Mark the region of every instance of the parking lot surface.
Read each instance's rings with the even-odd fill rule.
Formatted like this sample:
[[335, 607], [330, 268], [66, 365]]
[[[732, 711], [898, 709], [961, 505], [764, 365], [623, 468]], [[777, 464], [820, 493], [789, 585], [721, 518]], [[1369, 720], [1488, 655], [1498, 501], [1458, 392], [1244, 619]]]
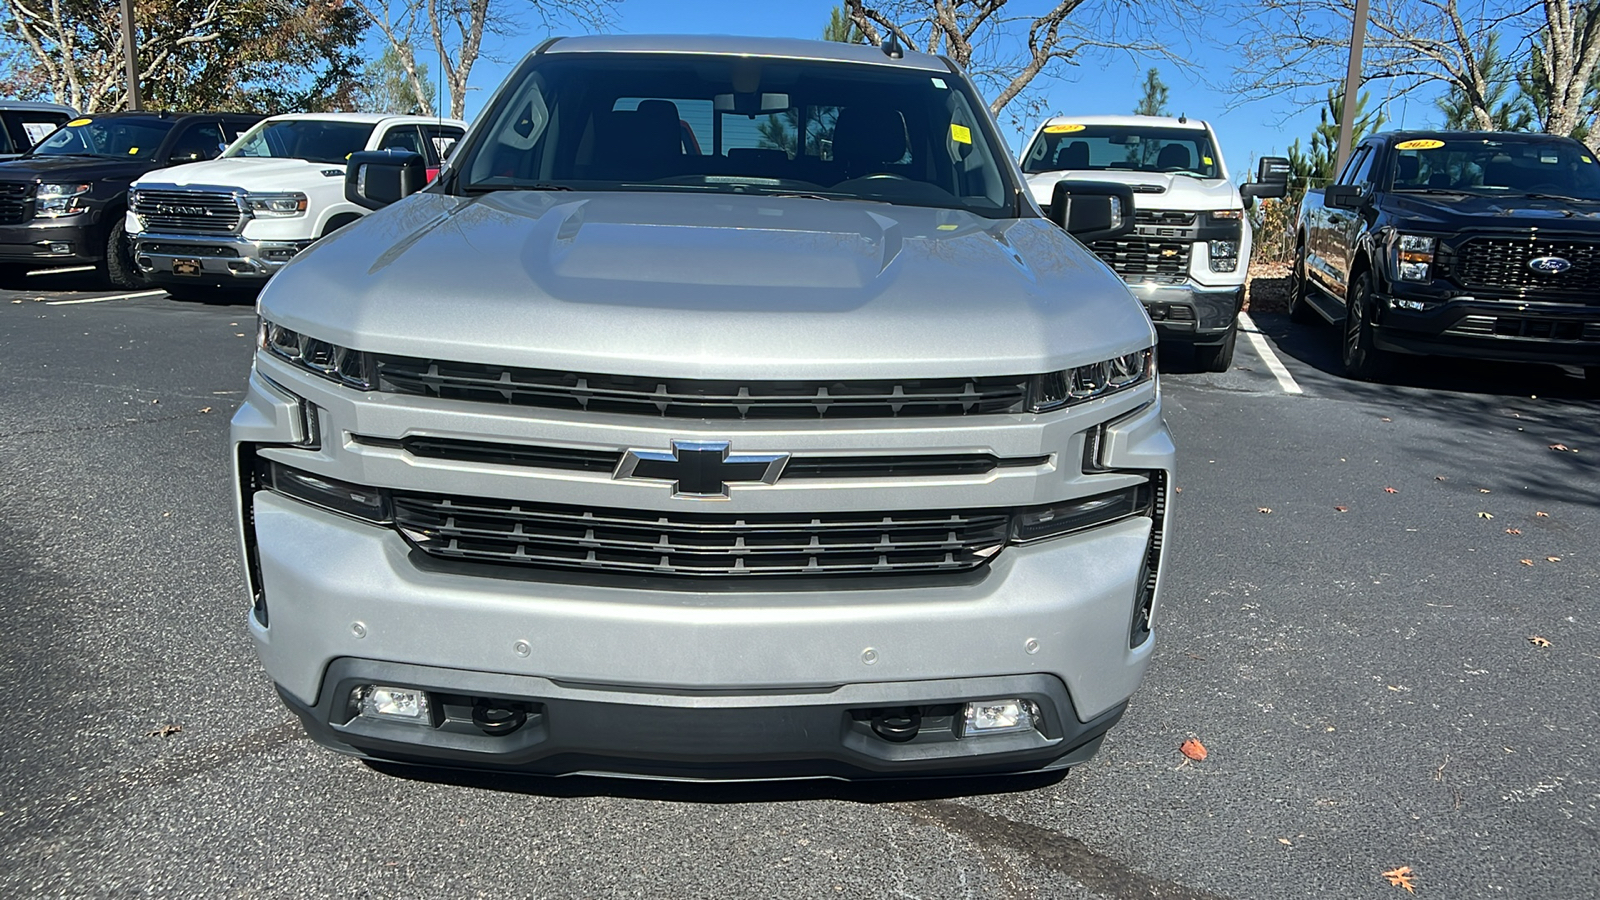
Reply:
[[[0, 294], [0, 692], [0, 896], [759, 897], [1367, 898], [1405, 895], [1381, 873], [1409, 866], [1418, 896], [1584, 898], [1600, 895], [1600, 773], [1593, 726], [1600, 716], [1600, 407], [1572, 371], [1431, 360], [1408, 366], [1397, 385], [1354, 384], [1336, 375], [1333, 329], [1292, 327], [1277, 315], [1256, 318], [1266, 357], [1242, 341], [1233, 371], [1212, 376], [1173, 370], [1163, 380], [1168, 417], [1181, 447], [1172, 559], [1151, 674], [1097, 759], [1063, 777], [898, 784], [691, 785], [578, 778], [538, 780], [372, 767], [313, 747], [277, 700], [249, 645], [225, 464], [227, 422], [243, 392], [256, 324], [252, 307], [112, 294], [62, 275]], [[1192, 736], [1210, 750], [1204, 762], [1188, 761], [1177, 748]]]

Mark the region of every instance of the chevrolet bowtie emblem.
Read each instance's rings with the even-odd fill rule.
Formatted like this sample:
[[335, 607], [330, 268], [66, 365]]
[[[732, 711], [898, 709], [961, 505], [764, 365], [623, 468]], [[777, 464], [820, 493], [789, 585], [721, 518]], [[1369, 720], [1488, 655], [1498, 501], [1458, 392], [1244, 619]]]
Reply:
[[671, 451], [632, 449], [625, 452], [613, 477], [617, 479], [639, 479], [671, 483], [673, 496], [690, 499], [727, 499], [729, 483], [775, 483], [789, 460], [789, 453], [731, 453], [729, 441], [675, 441]]
[[1164, 249], [1160, 251], [1160, 255], [1165, 258], [1174, 257], [1178, 255], [1178, 251], [1174, 249]]

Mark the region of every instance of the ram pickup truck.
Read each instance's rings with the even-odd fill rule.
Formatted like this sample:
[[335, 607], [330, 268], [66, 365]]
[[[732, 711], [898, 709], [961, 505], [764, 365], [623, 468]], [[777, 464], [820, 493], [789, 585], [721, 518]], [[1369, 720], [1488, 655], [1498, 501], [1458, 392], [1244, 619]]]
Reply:
[[1400, 354], [1428, 354], [1583, 366], [1588, 391], [1600, 393], [1600, 167], [1584, 144], [1567, 138], [1537, 134], [1400, 131], [1371, 136], [1356, 147], [1332, 186], [1307, 192], [1297, 224], [1291, 314], [1296, 322], [1328, 321], [1341, 326], [1344, 371], [1355, 379], [1381, 379]]
[[422, 155], [430, 175], [437, 172], [441, 159], [465, 131], [465, 122], [424, 117], [350, 113], [283, 115], [265, 119], [237, 140], [218, 159], [149, 172], [131, 185], [125, 229], [134, 243], [134, 262], [147, 277], [178, 299], [196, 299], [213, 294], [219, 286], [254, 290], [310, 243], [362, 217], [368, 210], [344, 199], [345, 162], [352, 153], [368, 150], [403, 150]]
[[260, 116], [228, 113], [182, 114], [159, 112], [130, 112], [80, 117], [57, 129], [21, 158], [0, 163], [0, 265], [14, 274], [36, 269], [94, 265], [115, 287], [138, 288], [147, 283], [133, 262], [131, 245], [124, 230], [127, 189], [136, 178], [152, 169], [216, 157], [227, 143], [259, 120]]
[[1234, 186], [1216, 136], [1209, 123], [1184, 117], [1130, 116], [1058, 116], [1040, 124], [1022, 157], [1022, 167], [1034, 196], [1042, 205], [1050, 201], [1055, 184], [1063, 180], [1123, 183], [1135, 192], [1135, 232], [1122, 237], [1097, 240], [1089, 247], [1126, 282], [1148, 311], [1164, 344], [1192, 346], [1199, 369], [1222, 372], [1231, 367], [1252, 250], [1252, 231], [1247, 222], [1247, 208], [1255, 198], [1284, 197], [1287, 184], [1288, 160], [1272, 157], [1260, 160], [1257, 182]]
[[724, 37], [593, 36], [546, 41], [519, 63], [430, 186], [415, 154], [356, 153], [344, 183], [353, 201], [382, 209], [298, 254], [261, 291], [259, 348], [232, 434], [251, 635], [280, 696], [322, 745], [375, 760], [550, 774], [589, 772], [680, 778], [891, 777], [1054, 770], [1088, 760], [1125, 709], [1151, 657], [1164, 575], [1174, 448], [1163, 420], [1151, 323], [1124, 283], [1073, 239], [1125, 232], [1133, 196], [1124, 185], [1062, 186], [1046, 214], [1031, 198], [978, 91], [950, 61], [889, 46]]

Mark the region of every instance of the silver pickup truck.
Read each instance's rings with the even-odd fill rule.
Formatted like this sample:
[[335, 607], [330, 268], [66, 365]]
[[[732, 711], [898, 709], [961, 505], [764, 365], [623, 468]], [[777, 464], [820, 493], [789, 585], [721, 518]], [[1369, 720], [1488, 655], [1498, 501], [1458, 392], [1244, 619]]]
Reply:
[[675, 778], [894, 777], [1054, 770], [1088, 760], [1124, 710], [1149, 661], [1162, 577], [1174, 449], [1163, 420], [1149, 320], [1123, 283], [1063, 228], [1092, 240], [1133, 227], [1126, 186], [1066, 185], [1040, 210], [969, 80], [948, 60], [887, 48], [791, 40], [601, 36], [547, 41], [518, 65], [432, 185], [414, 154], [353, 155], [346, 191], [377, 212], [315, 245], [281, 270], [260, 296], [260, 344], [233, 436], [251, 632], [280, 696], [321, 744], [368, 759], [549, 774], [592, 772]]

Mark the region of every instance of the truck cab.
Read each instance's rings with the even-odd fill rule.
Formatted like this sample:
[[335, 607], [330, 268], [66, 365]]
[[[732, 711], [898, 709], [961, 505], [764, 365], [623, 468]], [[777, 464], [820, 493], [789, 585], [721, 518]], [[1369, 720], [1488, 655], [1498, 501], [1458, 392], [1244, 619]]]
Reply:
[[1211, 125], [1184, 117], [1128, 116], [1062, 116], [1041, 123], [1020, 162], [1035, 200], [1048, 205], [1056, 184], [1062, 181], [1113, 182], [1128, 185], [1134, 193], [1134, 233], [1120, 238], [1095, 240], [1089, 248], [1121, 277], [1146, 308], [1164, 344], [1192, 345], [1201, 369], [1224, 372], [1231, 364], [1250, 260], [1252, 234], [1246, 219], [1246, 200], [1255, 197], [1281, 197], [1286, 180], [1275, 159], [1262, 160], [1262, 183], [1235, 187]]
[[1382, 379], [1405, 356], [1440, 355], [1581, 366], [1589, 392], [1600, 390], [1600, 167], [1589, 148], [1573, 139], [1551, 135], [1480, 132], [1397, 131], [1371, 136], [1356, 146], [1332, 185], [1306, 192], [1297, 224], [1290, 316], [1302, 324], [1325, 320], [1341, 327], [1341, 361], [1350, 378]]
[[265, 119], [234, 141], [218, 159], [152, 171], [132, 184], [125, 227], [134, 244], [134, 260], [149, 280], [175, 295], [213, 293], [218, 288], [255, 289], [312, 242], [362, 217], [368, 210], [345, 200], [343, 186], [346, 160], [356, 151], [389, 150], [418, 154], [430, 178], [465, 129], [465, 122], [427, 117], [347, 113], [281, 115]]

